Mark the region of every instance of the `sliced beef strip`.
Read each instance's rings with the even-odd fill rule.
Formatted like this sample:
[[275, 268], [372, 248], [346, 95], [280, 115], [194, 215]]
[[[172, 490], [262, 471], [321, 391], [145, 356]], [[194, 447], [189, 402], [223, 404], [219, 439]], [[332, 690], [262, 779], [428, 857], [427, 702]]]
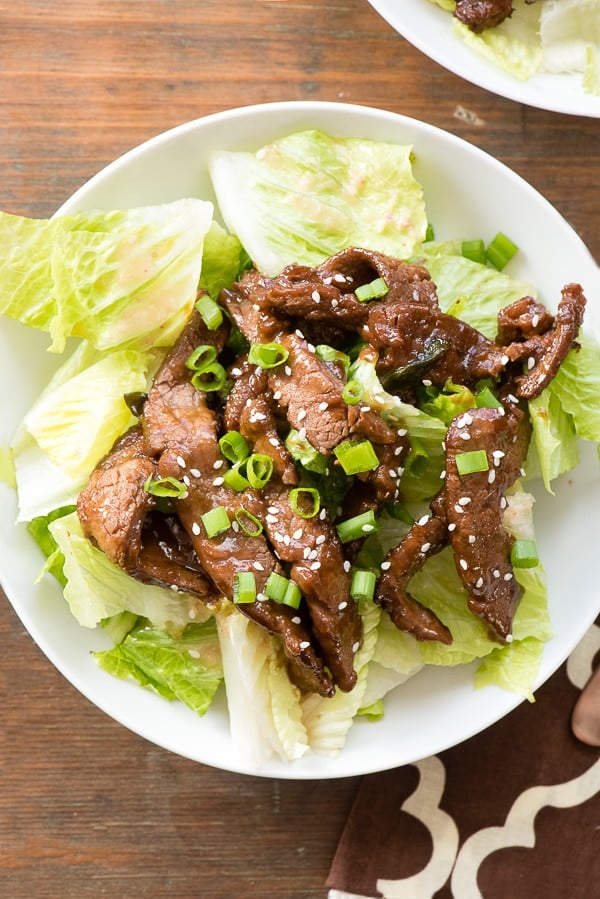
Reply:
[[527, 373], [516, 378], [516, 396], [525, 399], [532, 399], [538, 396], [553, 379], [569, 351], [577, 346], [576, 339], [582, 324], [586, 301], [582, 288], [579, 284], [571, 283], [563, 288], [555, 317], [552, 326], [539, 336], [535, 335], [521, 343], [515, 342], [506, 348], [506, 353], [511, 361], [526, 358], [530, 367]]
[[[484, 621], [496, 639], [506, 641], [510, 637], [512, 621], [522, 590], [514, 576], [510, 556], [513, 539], [503, 527], [503, 510], [506, 506], [505, 492], [519, 477], [529, 444], [530, 426], [527, 414], [514, 404], [508, 403], [504, 408], [477, 408], [458, 416], [451, 422], [446, 439], [446, 473], [445, 484], [447, 521], [458, 572], [468, 592], [468, 607]], [[458, 472], [456, 458], [458, 454], [482, 449], [486, 452], [489, 470], [461, 476]]]
[[275, 472], [284, 484], [292, 486], [298, 483], [299, 477], [292, 458], [280, 436], [273, 410], [275, 402], [269, 389], [267, 372], [259, 367], [245, 363], [239, 363], [236, 367], [236, 379], [226, 401], [224, 415], [224, 425], [227, 430], [238, 430], [253, 447], [255, 452], [267, 455], [273, 459]]
[[375, 601], [386, 611], [397, 628], [411, 634], [419, 641], [431, 640], [448, 644], [452, 643], [452, 636], [449, 630], [440, 620], [435, 613], [418, 602], [409, 592], [409, 581], [422, 567], [428, 558], [442, 550], [448, 543], [448, 533], [443, 492], [439, 492], [431, 504], [431, 513], [414, 523], [399, 545], [390, 551], [381, 567], [381, 573], [376, 586]]
[[528, 339], [546, 332], [554, 325], [554, 318], [543, 305], [530, 296], [525, 296], [501, 309], [497, 316], [498, 328], [496, 342], [505, 346], [511, 343]]
[[197, 595], [205, 604], [219, 600], [219, 594], [203, 569], [186, 532], [176, 516], [153, 511], [145, 518], [142, 533], [142, 545], [134, 575], [138, 580], [179, 589]]
[[[176, 500], [176, 512], [188, 535], [201, 564], [221, 594], [232, 600], [235, 574], [244, 571], [254, 571], [258, 594], [263, 593], [267, 578], [272, 571], [283, 573], [263, 535], [252, 537], [233, 527], [213, 538], [208, 538], [200, 517], [217, 506], [224, 506], [232, 522], [242, 503], [238, 494], [225, 486], [221, 472], [224, 463], [218, 448], [216, 415], [207, 405], [205, 394], [192, 385], [185, 361], [196, 346], [213, 342], [218, 345], [224, 336], [218, 332], [207, 332], [199, 317], [195, 315], [159, 370], [144, 406], [142, 421], [147, 444], [159, 455], [157, 471], [160, 478], [174, 477], [186, 483], [187, 493]], [[312, 636], [299, 618], [277, 603], [264, 600], [237, 605], [240, 611], [282, 638], [292, 680], [326, 696], [332, 693], [333, 685], [323, 666]]]
[[290, 577], [301, 589], [309, 611], [312, 627], [326, 662], [341, 690], [350, 691], [355, 684], [354, 656], [360, 644], [362, 634], [361, 621], [356, 604], [350, 596], [350, 565], [346, 563], [337, 534], [327, 514], [322, 509], [318, 516], [306, 519], [297, 514], [290, 505], [289, 492], [270, 483], [263, 491], [268, 502], [265, 526], [270, 539], [280, 558], [290, 565]]
[[479, 33], [489, 28], [495, 27], [512, 15], [513, 9], [512, 0], [457, 0], [455, 13], [456, 17], [473, 31]]
[[285, 335], [279, 340], [289, 353], [287, 363], [269, 371], [269, 386], [280, 407], [284, 409], [291, 426], [304, 433], [310, 444], [321, 453], [328, 454], [340, 443], [354, 433], [359, 433], [369, 436], [376, 434], [378, 442], [394, 441], [394, 433], [383, 422], [380, 416], [360, 403], [354, 406], [348, 405], [344, 400], [342, 394], [344, 383], [332, 367], [328, 365], [313, 352], [304, 338], [295, 333]]

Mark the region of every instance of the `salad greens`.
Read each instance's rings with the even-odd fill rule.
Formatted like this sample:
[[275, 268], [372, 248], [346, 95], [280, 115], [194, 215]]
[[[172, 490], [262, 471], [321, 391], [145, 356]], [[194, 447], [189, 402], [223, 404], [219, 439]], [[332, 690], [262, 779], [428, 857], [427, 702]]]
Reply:
[[[462, 241], [429, 242], [423, 190], [412, 175], [413, 148], [366, 140], [333, 138], [317, 130], [288, 135], [255, 153], [218, 152], [212, 157], [211, 170], [221, 224], [209, 202], [188, 200], [126, 211], [86, 213], [38, 221], [0, 213], [0, 312], [49, 334], [49, 349], [66, 357], [15, 433], [11, 448], [2, 448], [3, 476], [16, 482], [19, 520], [26, 522], [48, 558], [44, 571], [58, 577], [71, 612], [83, 628], [102, 627], [115, 646], [94, 656], [106, 672], [135, 681], [203, 714], [224, 682], [232, 736], [257, 761], [271, 754], [293, 760], [308, 752], [338, 753], [357, 715], [375, 719], [385, 713], [385, 694], [427, 665], [449, 666], [479, 660], [475, 684], [494, 684], [530, 698], [544, 642], [551, 636], [542, 566], [517, 571], [524, 593], [515, 618], [513, 643], [502, 646], [491, 640], [482, 622], [469, 611], [450, 550], [432, 557], [410, 584], [415, 598], [435, 611], [453, 632], [453, 644], [420, 643], [392, 626], [387, 615], [369, 599], [359, 602], [365, 637], [356, 657], [358, 681], [353, 691], [328, 698], [302, 694], [289, 682], [279, 642], [224, 600], [210, 608], [191, 595], [141, 583], [129, 577], [84, 537], [73, 504], [97, 463], [135, 419], [123, 396], [147, 390], [168, 346], [174, 342], [190, 314], [200, 285], [214, 298], [253, 261], [257, 268], [273, 275], [290, 262], [313, 265], [346, 246], [358, 245], [426, 263], [438, 288], [441, 307], [494, 337], [498, 310], [535, 289], [461, 254]], [[402, 505], [382, 517], [379, 530], [365, 540], [358, 561], [365, 567], [378, 563], [423, 512], [438, 489], [444, 461], [443, 442], [450, 419], [476, 402], [472, 391], [458, 385], [426, 390], [420, 407], [403, 402], [380, 383], [374, 363], [361, 358], [348, 363], [366, 401], [390, 423], [407, 431], [412, 446], [402, 481]], [[530, 408], [535, 433], [527, 472], [541, 474], [549, 491], [555, 477], [578, 464], [578, 438], [600, 441], [600, 399], [597, 387], [600, 347], [584, 336], [581, 352], [569, 356], [555, 381]], [[533, 501], [524, 479], [513, 487], [504, 525], [517, 537], [534, 538]], [[308, 453], [296, 442], [294, 452]]]
[[[538, 72], [569, 73], [581, 73], [583, 91], [600, 96], [600, 0], [540, 0], [530, 5], [523, 0], [513, 0], [514, 14], [498, 26], [476, 34], [457, 19], [453, 19], [453, 28], [456, 34], [477, 52], [519, 79], [526, 80]], [[430, 0], [452, 14], [456, 6], [455, 0]]]

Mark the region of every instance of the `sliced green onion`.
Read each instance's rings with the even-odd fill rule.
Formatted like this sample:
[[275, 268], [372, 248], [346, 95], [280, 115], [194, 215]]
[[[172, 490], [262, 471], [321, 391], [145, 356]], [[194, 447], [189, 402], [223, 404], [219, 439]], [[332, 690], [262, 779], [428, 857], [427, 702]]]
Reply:
[[350, 379], [344, 386], [342, 393], [342, 397], [345, 403], [349, 405], [355, 405], [359, 403], [362, 398], [364, 391], [363, 385], [356, 379]]
[[426, 242], [431, 241], [435, 239], [435, 234], [433, 225], [430, 223], [428, 223], [426, 229], [424, 241]]
[[316, 345], [315, 351], [316, 355], [323, 361], [330, 363], [341, 363], [346, 373], [350, 365], [350, 359], [348, 355], [326, 344]]
[[263, 531], [263, 525], [259, 518], [258, 518], [242, 506], [235, 511], [235, 518], [241, 529], [247, 536], [256, 537], [260, 535]]
[[367, 511], [337, 524], [336, 528], [339, 538], [342, 543], [346, 543], [358, 539], [364, 538], [380, 529], [380, 525], [376, 518], [373, 509]]
[[200, 345], [190, 354], [185, 363], [186, 367], [194, 371], [201, 371], [216, 361], [217, 357], [217, 351], [215, 347], [211, 345]]
[[302, 487], [291, 489], [289, 496], [290, 505], [295, 514], [305, 519], [309, 519], [315, 517], [320, 509], [320, 496], [319, 492], [316, 488]]
[[357, 442], [348, 440], [341, 443], [334, 449], [334, 453], [344, 471], [348, 475], [353, 475], [358, 473], [372, 470], [379, 465], [379, 460], [371, 442], [367, 439]]
[[299, 608], [301, 602], [302, 596], [301, 590], [296, 583], [290, 580], [287, 585], [285, 595], [282, 601], [283, 604], [292, 608], [297, 609]]
[[375, 593], [376, 575], [371, 570], [365, 569], [354, 569], [352, 575], [350, 594], [354, 599], [372, 599]]
[[504, 233], [498, 232], [489, 245], [486, 250], [486, 256], [488, 261], [500, 272], [517, 252], [518, 248]]
[[256, 489], [260, 489], [266, 485], [272, 476], [274, 464], [271, 457], [263, 454], [253, 453], [245, 460], [245, 473], [251, 487]]
[[511, 563], [516, 568], [529, 568], [536, 567], [539, 563], [539, 557], [537, 547], [535, 540], [529, 539], [516, 539], [511, 548]]
[[486, 254], [485, 245], [483, 240], [478, 239], [476, 240], [472, 240], [462, 241], [461, 248], [461, 254], [463, 257], [475, 262], [485, 265], [486, 261]]
[[250, 483], [243, 472], [245, 471], [245, 460], [237, 463], [230, 469], [224, 472], [223, 477], [225, 485], [237, 492], [242, 492], [250, 487]]
[[291, 429], [286, 437], [285, 444], [286, 448], [291, 455], [294, 461], [300, 464], [307, 470], [320, 474], [324, 474], [328, 466], [328, 458], [321, 453], [312, 446], [306, 437], [302, 437], [297, 430]]
[[248, 361], [252, 364], [257, 365], [264, 369], [268, 369], [276, 367], [284, 363], [289, 358], [289, 352], [285, 347], [278, 343], [268, 343], [264, 344], [251, 344], [248, 356]]
[[235, 604], [250, 603], [256, 600], [257, 593], [255, 576], [253, 572], [238, 572], [234, 575], [233, 588], [233, 601]]
[[209, 295], [203, 295], [195, 302], [195, 307], [202, 318], [207, 328], [212, 331], [216, 330], [223, 322], [223, 312], [217, 303]]
[[357, 300], [364, 302], [383, 297], [389, 290], [388, 286], [383, 278], [379, 277], [369, 283], [357, 287], [354, 293]]
[[196, 370], [191, 378], [191, 382], [194, 387], [205, 392], [211, 392], [220, 390], [225, 384], [227, 380], [227, 375], [225, 370], [220, 363], [215, 362], [205, 366], [200, 370]]
[[219, 439], [219, 447], [223, 455], [229, 462], [236, 463], [242, 461], [249, 455], [250, 451], [247, 441], [239, 431], [232, 430], [228, 432]]
[[209, 538], [215, 537], [227, 530], [232, 525], [228, 514], [224, 506], [217, 506], [201, 516], [201, 520]]
[[486, 451], [482, 449], [457, 453], [455, 457], [458, 474], [462, 476], [474, 473], [486, 471], [489, 469], [489, 465]]
[[277, 602], [283, 602], [289, 582], [288, 578], [281, 575], [276, 572], [271, 572], [267, 580], [264, 590], [265, 595], [270, 599], [272, 599]]
[[144, 484], [144, 490], [150, 494], [159, 497], [167, 497], [178, 498], [187, 495], [188, 487], [182, 482], [174, 477], [170, 477], [155, 479], [148, 477]]
[[475, 397], [476, 405], [479, 408], [485, 407], [490, 408], [501, 408], [502, 404], [487, 385], [485, 387], [478, 391]]

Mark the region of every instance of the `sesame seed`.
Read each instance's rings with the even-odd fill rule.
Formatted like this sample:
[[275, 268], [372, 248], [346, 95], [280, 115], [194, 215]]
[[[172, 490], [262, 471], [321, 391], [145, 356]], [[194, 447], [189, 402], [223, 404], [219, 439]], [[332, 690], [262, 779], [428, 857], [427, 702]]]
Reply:
[[512, 643], [514, 638], [512, 634], [508, 634], [505, 639], [505, 642], [508, 643]]
[[242, 372], [243, 371], [239, 368], [235, 367], [231, 369], [231, 373], [234, 377], [238, 377], [241, 376]]
[[460, 559], [459, 562], [461, 568], [466, 571], [468, 568], [468, 564], [466, 560], [464, 559]]
[[394, 454], [395, 456], [399, 456], [403, 451], [404, 447], [400, 446], [397, 446], [394, 450]]
[[454, 507], [454, 511], [460, 514], [464, 513], [464, 508], [460, 505], [457, 502]]
[[421, 549], [421, 553], [427, 553], [431, 547], [431, 543], [430, 542], [426, 542], [422, 544]]
[[299, 540], [302, 538], [303, 534], [303, 528], [299, 528], [294, 531], [292, 536], [295, 540]]
[[303, 559], [306, 560], [309, 558], [311, 551], [310, 547], [305, 547], [303, 551]]
[[432, 385], [432, 381], [429, 379], [423, 379], [422, 382], [423, 385], [427, 387], [433, 386]]
[[220, 459], [216, 460], [213, 464], [213, 469], [217, 470], [221, 468], [224, 464], [224, 460]]
[[391, 561], [387, 560], [381, 563], [380, 567], [382, 571], [386, 571], [390, 569], [391, 567]]
[[199, 525], [197, 522], [193, 522], [191, 527], [192, 533], [196, 536], [200, 534], [201, 530]]
[[319, 561], [315, 561], [311, 563], [310, 568], [313, 572], [314, 571], [318, 570], [321, 566], [321, 562]]
[[331, 276], [327, 276], [322, 279], [324, 285], [331, 285], [332, 281], [332, 277]]
[[423, 526], [429, 521], [429, 515], [423, 515], [417, 522], [418, 525]]
[[298, 432], [298, 438], [302, 440], [306, 438], [307, 434], [307, 432], [306, 427], [301, 427]]
[[388, 473], [390, 478], [396, 478], [397, 475], [395, 470], [393, 469], [389, 469]]
[[513, 579], [513, 575], [511, 572], [507, 572], [504, 576], [504, 580], [507, 581], [509, 581]]
[[508, 502], [504, 496], [500, 498], [500, 508], [503, 510], [507, 507], [508, 503]]
[[[277, 401], [281, 398], [281, 391], [278, 390], [273, 393], [273, 398], [276, 402]], [[291, 374], [291, 369], [290, 372]]]
[[287, 546], [289, 546], [291, 541], [290, 538], [291, 537], [287, 534], [284, 534], [283, 539], [284, 544]]
[[538, 313], [534, 314], [531, 320], [531, 324], [533, 328], [537, 327], [540, 321], [540, 317]]
[[368, 533], [374, 530], [374, 525], [368, 524], [364, 524], [361, 529], [363, 532]]
[[516, 396], [515, 397], [512, 393], [507, 395], [506, 399], [509, 401], [514, 404], [518, 404], [518, 400]]
[[321, 545], [326, 542], [326, 536], [322, 534], [318, 536], [317, 537], [315, 543], [320, 546]]
[[367, 412], [371, 411], [371, 407], [368, 405], [362, 405], [361, 403], [361, 408], [362, 412]]
[[212, 481], [213, 486], [221, 486], [224, 482], [224, 478], [222, 477], [217, 477]]
[[351, 565], [350, 561], [346, 560], [343, 563], [343, 568], [346, 573], [349, 573], [351, 569]]
[[253, 562], [253, 566], [255, 570], [260, 571], [264, 571], [264, 567], [262, 563], [257, 560]]
[[465, 431], [461, 431], [458, 436], [462, 439], [466, 441], [470, 440], [471, 438], [470, 434]]
[[234, 519], [231, 523], [232, 530], [236, 533], [238, 533], [240, 529], [239, 523]]
[[495, 578], [499, 578], [500, 576], [500, 572], [498, 569], [494, 569], [493, 572], [494, 579]]
[[181, 456], [177, 456], [176, 459], [178, 466], [184, 469], [186, 468], [186, 463], [185, 459]]
[[338, 610], [343, 611], [348, 605], [347, 601], [341, 601], [338, 605]]
[[484, 584], [484, 580], [483, 577], [479, 577], [475, 584], [476, 588], [480, 589], [483, 585]]
[[462, 496], [458, 501], [459, 505], [463, 506], [463, 507], [467, 505], [471, 502], [471, 498], [467, 496]]
[[311, 295], [312, 298], [315, 303], [319, 303], [321, 299], [321, 298], [320, 294], [318, 290], [314, 290]]
[[444, 469], [440, 474], [440, 479], [445, 479], [446, 477], [446, 472]]
[[197, 478], [201, 476], [201, 474], [200, 470], [196, 468], [192, 468], [191, 470], [190, 468], [190, 473], [193, 477]]
[[188, 650], [188, 655], [193, 658], [195, 659], [199, 659], [200, 657], [200, 652], [197, 650], [192, 648]]
[[258, 602], [262, 602], [267, 600], [267, 596], [264, 592], [261, 592], [257, 593], [256, 599]]
[[311, 343], [307, 343], [307, 350], [308, 348], [309, 352], [314, 353], [316, 352], [316, 350], [315, 346]]
[[527, 358], [527, 366], [528, 370], [531, 370], [535, 365], [535, 358], [531, 356]]
[[191, 485], [191, 481], [189, 477], [186, 475], [184, 475], [182, 479], [183, 483], [188, 487]]
[[272, 524], [274, 524], [278, 522], [278, 517], [272, 514], [268, 513], [265, 517], [266, 522]]
[[256, 422], [257, 421], [265, 421], [267, 416], [263, 413], [258, 411], [254, 413]]
[[403, 428], [397, 430], [397, 434], [399, 437], [403, 437], [407, 435], [407, 429]]
[[301, 641], [299, 645], [301, 650], [303, 650], [308, 649], [310, 645], [309, 641]]
[[336, 308], [338, 306], [339, 302], [337, 298], [332, 298], [331, 303], [332, 308]]
[[523, 477], [527, 476], [526, 475], [526, 471], [522, 466], [520, 469], [520, 475]]
[[298, 616], [293, 616], [291, 619], [292, 623], [296, 624], [300, 624], [301, 622], [301, 618]]
[[338, 273], [334, 274], [333, 279], [338, 283], [345, 283], [346, 279], [345, 279], [344, 275], [340, 274], [341, 273]]
[[447, 528], [449, 532], [453, 532], [456, 528], [456, 524], [454, 523], [450, 523]]
[[307, 414], [305, 409], [301, 409], [298, 413], [297, 419], [298, 421], [302, 421], [306, 418], [306, 414]]
[[291, 376], [292, 372], [291, 366], [287, 365], [284, 368], [285, 373], [287, 376]]
[[322, 522], [326, 517], [327, 513], [326, 509], [321, 509], [320, 513], [319, 514], [319, 518]]
[[271, 514], [278, 514], [278, 507], [271, 505], [267, 507], [267, 511]]
[[357, 652], [360, 646], [360, 642], [358, 641], [356, 641], [352, 646], [352, 651], [353, 653]]
[[175, 584], [171, 584], [170, 587], [171, 591], [177, 593], [179, 592], [179, 587]]
[[274, 437], [270, 437], [269, 440], [270, 445], [274, 447], [278, 447], [279, 443], [278, 438]]
[[315, 549], [311, 549], [308, 556], [308, 559], [312, 560], [316, 559], [318, 555], [318, 551]]
[[472, 534], [470, 536], [469, 534], [468, 541], [471, 545], [472, 544], [476, 542], [476, 536]]
[[501, 358], [501, 362], [503, 365], [507, 365], [508, 364], [510, 360], [508, 356], [505, 353]]
[[496, 473], [495, 469], [490, 469], [488, 473], [488, 477], [487, 479], [489, 484], [495, 483], [494, 482], [496, 477]]

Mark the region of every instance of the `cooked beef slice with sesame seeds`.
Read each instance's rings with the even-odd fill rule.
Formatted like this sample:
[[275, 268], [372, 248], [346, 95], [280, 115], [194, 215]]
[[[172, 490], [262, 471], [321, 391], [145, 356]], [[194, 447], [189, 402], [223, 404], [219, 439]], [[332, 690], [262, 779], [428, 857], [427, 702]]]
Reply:
[[[376, 371], [384, 378], [392, 373], [417, 365], [420, 373], [436, 386], [442, 387], [449, 381], [473, 387], [481, 378], [496, 377], [502, 373], [506, 364], [504, 348], [494, 343], [468, 324], [453, 316], [443, 313], [438, 304], [435, 284], [427, 277], [393, 281], [384, 299], [369, 302], [369, 317], [361, 336], [380, 353]], [[442, 353], [429, 354], [430, 345], [446, 348]], [[421, 362], [429, 356], [432, 361], [423, 372]]]
[[542, 334], [550, 329], [554, 323], [554, 318], [543, 305], [530, 296], [525, 296], [501, 309], [497, 316], [498, 328], [496, 342], [505, 346], [516, 341], [526, 340], [534, 336]]
[[293, 486], [299, 482], [299, 476], [292, 458], [280, 436], [275, 416], [273, 412], [276, 404], [268, 385], [268, 376], [266, 370], [242, 361], [235, 369], [239, 373], [226, 400], [223, 419], [226, 430], [238, 430], [253, 447], [254, 451], [269, 456], [273, 460], [275, 472], [284, 484]]
[[[477, 408], [456, 417], [451, 423], [446, 436], [446, 466], [445, 491], [447, 520], [458, 573], [468, 592], [468, 607], [486, 623], [492, 635], [500, 641], [505, 641], [511, 633], [512, 619], [523, 591], [514, 576], [510, 556], [513, 539], [503, 527], [502, 518], [506, 491], [519, 477], [529, 444], [530, 426], [528, 415], [516, 405], [507, 402], [505, 408]], [[485, 450], [489, 469], [463, 475], [459, 474], [456, 459], [462, 452]]]
[[512, 15], [513, 9], [512, 0], [457, 0], [456, 7], [454, 15], [474, 32], [479, 33], [489, 28], [495, 27]]
[[142, 528], [145, 517], [155, 505], [155, 499], [144, 488], [147, 479], [156, 477], [156, 462], [146, 454], [143, 435], [140, 427], [134, 427], [117, 440], [111, 451], [98, 464], [90, 477], [87, 485], [78, 497], [77, 509], [84, 535], [92, 540], [107, 556], [110, 560], [127, 571], [135, 569], [141, 546]]
[[225, 308], [240, 331], [250, 343], [261, 342], [269, 342], [275, 339], [282, 327], [281, 322], [269, 309], [264, 302], [265, 294], [270, 280], [258, 272], [252, 270], [245, 273], [241, 280], [228, 289], [223, 289], [219, 295], [219, 301]]
[[448, 644], [452, 643], [452, 636], [449, 630], [440, 620], [435, 613], [418, 602], [409, 592], [409, 581], [422, 567], [429, 557], [441, 551], [448, 543], [448, 534], [443, 495], [439, 493], [431, 504], [431, 515], [425, 515], [411, 526], [410, 530], [397, 546], [389, 552], [381, 567], [381, 572], [376, 585], [375, 601], [386, 611], [397, 628], [410, 634], [420, 641], [430, 640]]
[[170, 587], [194, 594], [207, 603], [218, 601], [219, 593], [204, 571], [187, 533], [175, 515], [161, 513], [155, 510], [145, 517], [142, 533], [142, 545], [134, 575], [138, 580]]
[[354, 656], [360, 644], [362, 628], [357, 606], [350, 596], [350, 575], [335, 528], [324, 510], [308, 520], [297, 514], [290, 503], [288, 491], [270, 481], [263, 491], [268, 504], [265, 527], [278, 556], [290, 566], [290, 577], [301, 589], [310, 617], [314, 634], [323, 653], [324, 660], [341, 690], [349, 692], [355, 684]]
[[539, 335], [534, 335], [523, 342], [514, 342], [506, 348], [506, 353], [512, 362], [522, 359], [528, 360], [528, 372], [515, 378], [516, 395], [524, 399], [532, 399], [540, 395], [556, 375], [568, 352], [578, 346], [576, 341], [583, 319], [586, 301], [582, 288], [579, 284], [571, 283], [562, 288], [561, 297], [552, 325]]

